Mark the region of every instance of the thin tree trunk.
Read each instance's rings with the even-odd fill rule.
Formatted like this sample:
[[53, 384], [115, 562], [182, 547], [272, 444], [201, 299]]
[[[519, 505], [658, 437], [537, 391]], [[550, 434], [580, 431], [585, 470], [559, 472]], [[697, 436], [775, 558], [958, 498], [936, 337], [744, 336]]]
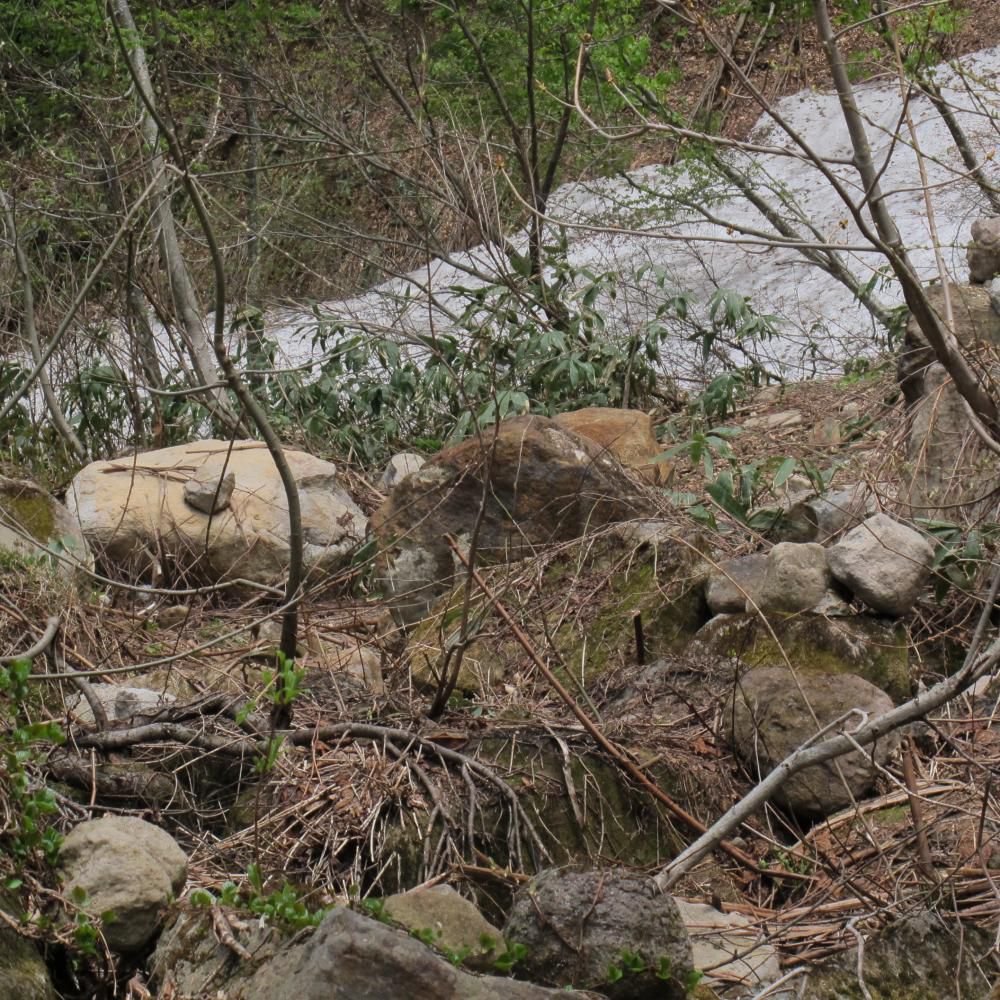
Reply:
[[1000, 191], [987, 180], [983, 166], [979, 160], [957, 118], [954, 109], [944, 97], [938, 84], [928, 77], [921, 77], [920, 84], [940, 115], [955, 142], [958, 151], [970, 175], [987, 199], [993, 212], [1000, 215]]
[[[22, 282], [22, 326], [35, 366], [41, 366], [42, 350], [36, 323], [32, 283], [28, 262], [19, 239], [12, 207], [6, 192], [0, 189], [0, 204], [11, 242], [16, 265]], [[43, 365], [39, 371], [39, 382], [46, 405], [54, 425], [77, 459], [82, 462], [87, 460], [87, 452], [79, 438], [69, 423], [52, 386], [48, 372]]]
[[[161, 133], [154, 115], [156, 103], [145, 53], [127, 0], [110, 0], [115, 17], [123, 31], [128, 57], [134, 80], [140, 91], [141, 111], [140, 131], [149, 151], [152, 173], [161, 178], [157, 186], [154, 212], [158, 228], [160, 246], [167, 272], [173, 304], [197, 376], [203, 385], [212, 385], [217, 381], [216, 360], [212, 344], [189, 272], [180, 249], [173, 212], [170, 206], [170, 193], [160, 145]], [[205, 390], [212, 400], [210, 409], [228, 428], [239, 422], [221, 389]]]
[[[155, 338], [147, 313], [147, 306], [136, 278], [136, 257], [134, 241], [131, 235], [128, 240], [128, 251], [125, 278], [125, 302], [127, 322], [143, 377], [151, 388], [162, 389], [164, 384]], [[102, 131], [98, 131], [98, 140], [102, 148], [107, 180], [107, 194], [112, 210], [124, 218], [126, 214], [126, 199], [116, 158], [110, 143]], [[95, 127], [99, 127], [99, 123], [95, 121]]]
[[[147, 109], [166, 145], [173, 163], [179, 171], [181, 183], [190, 200], [205, 238], [213, 267], [215, 295], [215, 311], [211, 345], [226, 382], [264, 441], [273, 460], [285, 493], [289, 519], [289, 558], [279, 649], [289, 663], [297, 654], [298, 612], [304, 582], [304, 539], [298, 487], [281, 442], [267, 415], [229, 356], [225, 342], [226, 278], [222, 256], [207, 209], [176, 136], [156, 111], [154, 104], [148, 104]], [[272, 729], [287, 728], [292, 720], [292, 703], [286, 698], [282, 683], [271, 714]], [[120, 27], [116, 24], [116, 33], [120, 45], [125, 46]], [[113, 4], [127, 6], [127, 0], [112, 0]]]
[[[260, 237], [261, 227], [259, 181], [259, 169], [261, 162], [261, 133], [252, 78], [249, 72], [240, 71], [238, 75], [240, 92], [247, 132], [246, 207], [245, 212], [247, 231], [247, 271], [245, 300], [248, 307], [247, 320], [245, 325], [246, 353], [251, 367], [260, 364], [264, 355], [264, 345], [262, 317], [258, 311], [260, 307]], [[251, 384], [255, 384], [262, 377], [250, 375]]]

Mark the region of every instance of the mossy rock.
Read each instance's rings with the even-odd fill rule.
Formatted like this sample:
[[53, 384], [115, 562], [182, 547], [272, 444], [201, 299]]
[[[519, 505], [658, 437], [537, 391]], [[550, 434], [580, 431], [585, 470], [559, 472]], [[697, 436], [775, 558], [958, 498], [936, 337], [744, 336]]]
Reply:
[[76, 566], [93, 570], [93, 557], [77, 521], [64, 506], [34, 483], [0, 476], [0, 555], [26, 563], [50, 565], [63, 576], [71, 576]]
[[[631, 783], [611, 760], [587, 747], [568, 742], [568, 758], [547, 733], [523, 729], [508, 736], [486, 736], [475, 749], [474, 756], [501, 771], [518, 794], [522, 809], [533, 823], [551, 857], [550, 865], [585, 864], [624, 864], [641, 867], [662, 865], [686, 845], [682, 830], [676, 830], [667, 813], [646, 792]], [[662, 767], [653, 777], [668, 795], [686, 803], [688, 796], [681, 777]], [[505, 804], [485, 809], [486, 827], [501, 825], [506, 811]], [[506, 838], [494, 837], [494, 860], [502, 864], [510, 863]]]
[[[690, 832], [675, 826], [668, 813], [645, 791], [629, 781], [612, 761], [595, 749], [587, 737], [562, 734], [568, 755], [546, 730], [525, 726], [468, 741], [461, 751], [489, 766], [515, 790], [520, 806], [548, 855], [531, 847], [529, 832], [522, 826], [519, 833], [522, 850], [520, 864], [512, 851], [510, 808], [506, 801], [488, 790], [477, 803], [475, 820], [477, 864], [484, 865], [483, 855], [499, 867], [531, 874], [554, 865], [660, 867], [687, 844]], [[386, 894], [411, 888], [428, 878], [423, 835], [429, 820], [428, 810], [421, 807], [390, 819], [383, 829], [379, 855], [370, 860], [374, 870], [382, 870], [379, 891]], [[685, 765], [674, 769], [665, 758], [650, 768], [650, 776], [670, 796], [688, 810], [705, 818], [721, 814], [730, 803], [721, 787], [717, 794]], [[451, 808], [461, 829], [466, 828], [468, 799], [461, 790]], [[508, 899], [489, 901], [479, 898], [489, 919], [497, 919]], [[429, 837], [431, 849], [437, 842], [441, 831], [438, 825]]]
[[983, 932], [972, 926], [959, 927], [952, 921], [945, 922], [932, 911], [909, 915], [865, 942], [862, 971], [867, 995], [859, 983], [857, 951], [852, 950], [825, 963], [809, 974], [802, 996], [803, 1000], [877, 1000], [982, 1000], [991, 995], [989, 982], [977, 965], [975, 956], [989, 953], [990, 943]]
[[808, 673], [855, 674], [882, 689], [899, 704], [911, 697], [912, 681], [905, 628], [898, 623], [867, 616], [836, 618], [807, 614], [784, 618], [772, 616], [766, 625], [756, 614], [717, 615], [699, 631], [695, 643], [707, 653], [732, 659], [749, 668], [791, 665], [793, 669]]
[[[5, 925], [0, 925], [0, 983], [4, 1000], [56, 1000], [57, 996], [44, 961], [32, 941], [21, 936]], [[18, 914], [17, 908], [7, 896], [0, 894], [0, 908], [7, 914], [16, 918]]]
[[[465, 599], [465, 587], [460, 587], [440, 602], [428, 617], [416, 626], [407, 644], [407, 661], [413, 683], [423, 691], [432, 692], [436, 689], [441, 671], [452, 669], [456, 654], [455, 647], [461, 634]], [[477, 594], [470, 604], [467, 633], [477, 636], [467, 646], [462, 657], [456, 688], [460, 692], [480, 694], [504, 679], [506, 658], [493, 655], [493, 648], [498, 643], [503, 626], [485, 611], [485, 602], [481, 593]], [[444, 659], [441, 652], [449, 650], [450, 654]]]
[[[563, 547], [552, 557], [542, 557], [541, 571], [531, 588], [519, 588], [517, 618], [559, 676], [586, 687], [612, 670], [637, 662], [636, 619], [640, 621], [646, 662], [682, 649], [709, 617], [703, 591], [708, 566], [701, 558], [701, 539], [681, 541], [664, 530], [658, 534], [637, 532], [633, 524], [616, 527], [601, 536]], [[470, 621], [475, 625], [475, 637], [466, 648], [457, 688], [475, 694], [529, 666], [529, 657], [478, 593], [471, 603]], [[418, 687], [435, 687], [443, 650], [456, 642], [461, 626], [465, 592], [460, 586], [415, 628], [407, 647], [410, 672]], [[547, 649], [539, 624], [557, 620]], [[657, 526], [661, 522], [638, 522]]]

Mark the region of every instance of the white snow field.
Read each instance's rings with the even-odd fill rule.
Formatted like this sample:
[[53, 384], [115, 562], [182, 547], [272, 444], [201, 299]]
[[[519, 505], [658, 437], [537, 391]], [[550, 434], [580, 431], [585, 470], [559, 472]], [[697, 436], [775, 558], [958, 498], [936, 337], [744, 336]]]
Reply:
[[[553, 195], [549, 217], [566, 226], [570, 266], [619, 276], [618, 296], [597, 301], [607, 318], [609, 335], [633, 329], [648, 321], [665, 292], [652, 280], [652, 264], [675, 290], [690, 292], [695, 303], [705, 303], [716, 287], [728, 288], [750, 297], [756, 311], [780, 317], [781, 336], [757, 347], [760, 357], [788, 377], [805, 377], [816, 370], [837, 370], [852, 356], [873, 353], [885, 340], [869, 314], [837, 280], [803, 260], [798, 250], [748, 241], [731, 226], [774, 232], [757, 210], [732, 188], [709, 208], [714, 220], [677, 205], [676, 192], [695, 188], [688, 168], [649, 166], [624, 176], [562, 186]], [[470, 278], [467, 269], [495, 275], [503, 254], [486, 244], [377, 287], [357, 298], [320, 304], [318, 310], [332, 321], [368, 331], [393, 331], [402, 338], [449, 326], [448, 312], [463, 306], [448, 286], [474, 286], [483, 280]], [[930, 281], [938, 275], [924, 190], [909, 130], [901, 122], [902, 103], [898, 80], [857, 86], [857, 95], [889, 205], [921, 276]], [[774, 203], [782, 190], [826, 240], [846, 248], [842, 254], [850, 270], [866, 283], [885, 262], [870, 251], [840, 198], [813, 163], [777, 152], [733, 153], [730, 161], [751, 172], [756, 187]], [[908, 103], [928, 180], [933, 219], [950, 278], [966, 280], [964, 253], [972, 220], [984, 212], [985, 200], [967, 176], [951, 135], [927, 98], [914, 98]], [[987, 178], [1000, 184], [1000, 170], [993, 155], [1000, 140], [1000, 46], [961, 58], [961, 71], [969, 87], [946, 65], [934, 73], [986, 170]], [[820, 156], [848, 161], [852, 150], [835, 95], [805, 90], [782, 100], [776, 110]], [[267, 315], [267, 335], [277, 340], [288, 364], [300, 364], [314, 355], [315, 318], [312, 312], [282, 309]], [[679, 375], [695, 374], [700, 365], [700, 351], [679, 332], [663, 351], [663, 369]], [[794, 142], [769, 117], [761, 117], [750, 140], [756, 145], [794, 151]], [[887, 306], [902, 300], [895, 281], [879, 279], [877, 295]], [[831, 169], [860, 198], [857, 173], [843, 163]], [[511, 243], [524, 249], [525, 235], [514, 233]], [[633, 276], [646, 265], [646, 276], [637, 282]]]

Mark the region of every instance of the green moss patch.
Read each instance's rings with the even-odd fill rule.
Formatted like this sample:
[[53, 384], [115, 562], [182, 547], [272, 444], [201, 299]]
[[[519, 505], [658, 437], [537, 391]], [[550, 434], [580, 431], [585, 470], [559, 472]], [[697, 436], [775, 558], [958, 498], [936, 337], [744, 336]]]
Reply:
[[712, 653], [734, 659], [749, 668], [791, 665], [793, 669], [811, 673], [851, 673], [862, 677], [883, 690], [898, 703], [911, 697], [912, 680], [905, 629], [900, 625], [865, 616], [834, 619], [819, 615], [803, 615], [782, 619], [771, 617], [769, 629], [756, 615], [717, 616], [701, 633], [700, 637]]
[[24, 484], [18, 492], [0, 492], [0, 507], [7, 519], [25, 530], [32, 538], [41, 543], [49, 542], [56, 534], [56, 526], [52, 505], [53, 501], [46, 495]]
[[[560, 678], [585, 687], [619, 667], [637, 662], [636, 617], [640, 621], [646, 663], [682, 648], [709, 618], [703, 595], [705, 567], [696, 548], [679, 542], [644, 545], [625, 544], [616, 536], [604, 536], [561, 547], [553, 556], [540, 556], [535, 568], [526, 562], [494, 572], [492, 584]], [[529, 658], [497, 616], [486, 608], [481, 595], [475, 595], [471, 620], [476, 623], [476, 636], [467, 648], [459, 689], [471, 691], [530, 667]], [[432, 675], [443, 645], [455, 639], [461, 623], [464, 587], [459, 587], [414, 629], [409, 645], [410, 667], [417, 681]], [[519, 584], [506, 597], [505, 580], [516, 574]]]

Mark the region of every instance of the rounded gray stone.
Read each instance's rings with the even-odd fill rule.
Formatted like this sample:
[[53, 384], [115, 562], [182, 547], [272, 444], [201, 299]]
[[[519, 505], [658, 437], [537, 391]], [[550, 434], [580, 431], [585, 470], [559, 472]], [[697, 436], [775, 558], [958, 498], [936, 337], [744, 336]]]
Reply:
[[158, 827], [134, 817], [107, 817], [81, 823], [67, 836], [60, 849], [59, 862], [66, 891], [81, 888], [87, 895], [86, 910], [97, 917], [113, 914], [113, 919], [103, 921], [102, 931], [109, 947], [116, 952], [129, 953], [141, 950], [153, 937], [159, 928], [164, 908], [183, 888], [187, 870], [187, 857], [172, 836]]
[[[547, 985], [597, 990], [613, 1000], [681, 1000], [687, 995], [686, 982], [693, 970], [691, 944], [675, 900], [658, 889], [653, 879], [621, 869], [579, 871], [551, 869], [542, 872], [518, 893], [504, 929], [506, 940], [526, 946], [528, 954], [518, 967], [518, 975]], [[610, 982], [609, 965], [623, 969], [622, 950], [641, 957], [645, 971], [626, 971], [618, 981]], [[657, 974], [662, 967], [670, 969], [670, 978], [660, 978]]]

